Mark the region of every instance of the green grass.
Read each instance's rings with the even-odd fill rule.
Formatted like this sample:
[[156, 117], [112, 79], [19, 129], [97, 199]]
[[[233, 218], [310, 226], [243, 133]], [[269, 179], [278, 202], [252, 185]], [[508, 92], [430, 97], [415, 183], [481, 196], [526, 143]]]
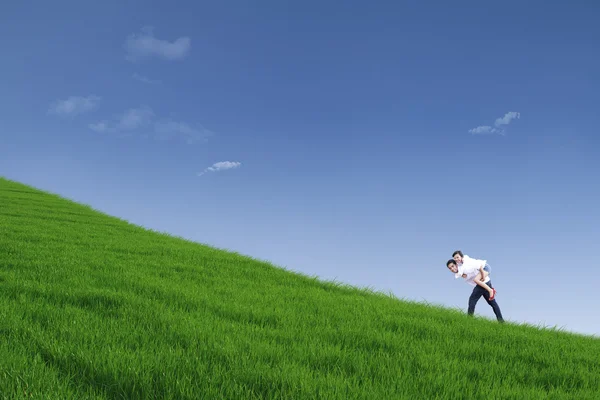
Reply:
[[315, 279], [248, 257], [147, 230], [60, 197], [0, 177], [0, 398], [80, 399], [93, 398], [253, 399], [264, 398], [303, 399], [600, 399], [600, 339], [576, 334], [465, 316], [464, 312], [400, 300], [385, 294]]

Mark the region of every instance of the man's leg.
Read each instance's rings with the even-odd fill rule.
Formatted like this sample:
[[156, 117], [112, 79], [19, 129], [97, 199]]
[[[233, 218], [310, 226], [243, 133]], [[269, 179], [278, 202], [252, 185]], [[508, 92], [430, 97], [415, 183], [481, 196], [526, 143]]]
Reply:
[[468, 313], [468, 315], [473, 315], [474, 313], [476, 304], [480, 298], [480, 297], [486, 293], [488, 293], [488, 300], [489, 298], [489, 293], [484, 289], [480, 286], [478, 286], [478, 285], [474, 287], [472, 292], [469, 298]]
[[[484, 292], [486, 293], [483, 293], [484, 298], [488, 304], [492, 307], [493, 311], [496, 316], [498, 321], [503, 322], [504, 322], [502, 314], [499, 306], [495, 299], [491, 301], [489, 299], [490, 297], [488, 292]], [[487, 282], [487, 285], [491, 288], [493, 288], [491, 280]]]

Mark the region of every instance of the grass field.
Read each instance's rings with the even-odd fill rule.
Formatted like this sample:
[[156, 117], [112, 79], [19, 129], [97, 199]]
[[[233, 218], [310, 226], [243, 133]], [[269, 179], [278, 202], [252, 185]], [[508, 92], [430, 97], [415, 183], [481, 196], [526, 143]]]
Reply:
[[0, 398], [80, 399], [145, 398], [197, 399], [201, 398], [370, 399], [600, 399], [600, 339], [547, 329], [539, 329], [466, 316], [464, 312], [402, 301], [383, 294], [317, 280], [251, 258], [144, 229], [51, 194], [0, 178]]

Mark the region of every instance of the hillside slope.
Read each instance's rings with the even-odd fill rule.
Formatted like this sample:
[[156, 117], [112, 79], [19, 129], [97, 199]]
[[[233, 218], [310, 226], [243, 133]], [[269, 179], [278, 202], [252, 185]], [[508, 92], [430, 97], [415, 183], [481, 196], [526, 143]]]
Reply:
[[600, 399], [600, 339], [468, 317], [462, 312], [406, 302], [381, 294], [319, 281], [247, 257], [143, 229], [51, 194], [0, 177], [0, 398], [178, 398], [237, 398], [486, 399]]

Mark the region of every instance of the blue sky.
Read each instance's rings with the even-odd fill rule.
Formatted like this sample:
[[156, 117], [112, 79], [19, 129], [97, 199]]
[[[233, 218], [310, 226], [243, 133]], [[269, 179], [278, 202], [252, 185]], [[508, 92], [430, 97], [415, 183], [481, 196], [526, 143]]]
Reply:
[[[91, 2], [59, 1], [32, 7], [19, 3], [3, 4], [0, 14], [1, 75], [0, 106], [0, 175], [56, 193], [143, 226], [245, 254], [297, 271], [396, 294], [404, 298], [466, 309], [470, 286], [454, 278], [444, 265], [455, 249], [489, 261], [499, 304], [507, 320], [560, 327], [572, 331], [600, 335], [597, 313], [600, 268], [596, 266], [600, 237], [599, 133], [600, 5], [590, 1], [549, 4], [545, 2], [353, 2], [185, 2], [156, 4], [117, 1]], [[475, 312], [493, 318], [491, 308], [481, 300]]]

